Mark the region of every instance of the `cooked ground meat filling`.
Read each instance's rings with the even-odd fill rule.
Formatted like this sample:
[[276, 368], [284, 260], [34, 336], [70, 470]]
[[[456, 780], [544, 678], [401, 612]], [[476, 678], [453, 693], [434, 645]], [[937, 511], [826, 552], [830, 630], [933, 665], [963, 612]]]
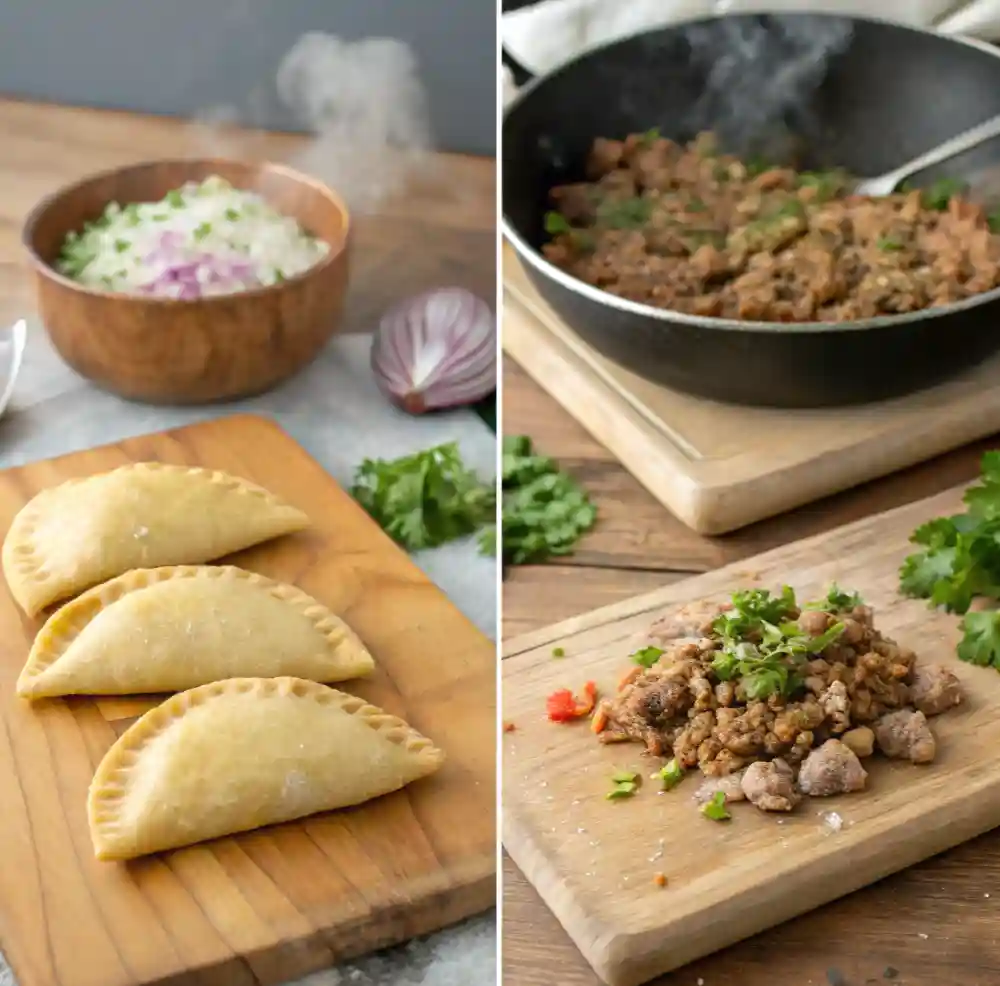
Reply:
[[584, 282], [625, 299], [695, 315], [770, 322], [838, 322], [916, 311], [953, 302], [1000, 287], [1000, 242], [984, 209], [962, 196], [954, 182], [877, 198], [850, 195], [847, 176], [838, 172], [810, 173], [746, 162], [719, 152], [713, 135], [706, 132], [685, 147], [652, 133], [631, 135], [624, 140], [596, 139], [587, 162], [587, 182], [554, 187], [545, 226], [552, 239], [542, 247], [548, 260]]
[[730, 605], [697, 604], [656, 622], [650, 630], [650, 644], [632, 655], [639, 663], [622, 681], [616, 697], [603, 700], [594, 714], [601, 742], [641, 741], [650, 754], [673, 758], [682, 769], [698, 769], [706, 778], [694, 797], [703, 803], [722, 791], [727, 801], [746, 799], [765, 811], [792, 811], [804, 795], [826, 796], [864, 789], [868, 775], [860, 761], [876, 752], [920, 764], [933, 761], [937, 748], [927, 717], [955, 708], [963, 699], [959, 679], [944, 665], [918, 665], [914, 653], [881, 634], [874, 625], [872, 610], [855, 594], [844, 593], [834, 585], [825, 599], [800, 607], [790, 587], [775, 596], [763, 589], [735, 593]]

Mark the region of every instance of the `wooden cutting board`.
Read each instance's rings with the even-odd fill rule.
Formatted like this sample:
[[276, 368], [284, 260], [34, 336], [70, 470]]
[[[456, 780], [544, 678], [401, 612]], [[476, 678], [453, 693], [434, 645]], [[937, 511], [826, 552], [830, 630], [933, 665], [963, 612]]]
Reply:
[[[957, 661], [958, 617], [929, 610], [924, 602], [897, 597], [897, 568], [908, 551], [907, 537], [918, 523], [959, 509], [960, 488], [939, 495], [509, 641], [502, 666], [504, 718], [514, 729], [503, 736], [503, 844], [600, 977], [613, 986], [634, 986], [844, 895], [1000, 824], [1000, 674]], [[668, 794], [648, 777], [662, 761], [642, 756], [639, 744], [600, 745], [585, 722], [557, 726], [545, 718], [545, 697], [561, 687], [576, 690], [592, 679], [604, 695], [613, 691], [636, 642], [656, 616], [699, 598], [725, 599], [737, 587], [792, 585], [804, 600], [822, 595], [831, 581], [858, 591], [875, 607], [876, 627], [917, 652], [919, 661], [947, 663], [961, 678], [967, 697], [964, 707], [931, 720], [938, 742], [938, 759], [929, 767], [871, 759], [868, 791], [843, 797], [805, 800], [794, 814], [775, 818], [745, 804], [733, 805], [731, 822], [718, 824], [702, 817], [690, 796], [699, 782], [693, 775]], [[615, 770], [637, 771], [645, 780], [634, 799], [606, 801]], [[844, 826], [836, 833], [823, 820], [824, 812], [839, 812]], [[669, 880], [662, 889], [653, 882], [658, 872]]]
[[933, 457], [1000, 430], [1000, 356], [964, 375], [929, 390], [898, 399], [860, 407], [794, 411], [730, 406], [682, 394], [646, 380], [603, 357], [556, 315], [534, 288], [511, 247], [505, 244], [503, 258], [505, 302], [502, 339], [506, 352], [624, 465], [666, 508], [695, 531], [706, 535], [725, 533]]
[[378, 670], [370, 680], [342, 685], [407, 720], [443, 748], [449, 759], [440, 774], [365, 806], [122, 864], [94, 861], [86, 818], [86, 793], [95, 766], [118, 734], [155, 702], [133, 698], [56, 700], [31, 707], [15, 695], [15, 682], [38, 624], [24, 617], [3, 586], [0, 600], [0, 941], [21, 986], [244, 986], [281, 983], [361, 953], [434, 930], [494, 905], [495, 894], [495, 649], [311, 458], [274, 424], [260, 417], [242, 414], [0, 472], [0, 523], [5, 532], [15, 513], [35, 492], [66, 479], [101, 472], [131, 461], [157, 460], [226, 470], [264, 486], [307, 512], [315, 523], [311, 530], [232, 556], [235, 564], [296, 584], [328, 605], [358, 631], [376, 658]]

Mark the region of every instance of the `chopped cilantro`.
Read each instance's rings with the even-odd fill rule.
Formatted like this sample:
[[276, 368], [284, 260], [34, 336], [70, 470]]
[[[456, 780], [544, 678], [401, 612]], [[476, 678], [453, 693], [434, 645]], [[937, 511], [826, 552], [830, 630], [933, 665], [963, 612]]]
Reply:
[[724, 791], [716, 791], [713, 795], [711, 799], [702, 806], [701, 811], [704, 816], [715, 821], [725, 821], [730, 819], [731, 815], [726, 807], [726, 796]]
[[626, 199], [608, 199], [599, 204], [597, 211], [597, 220], [600, 225], [615, 229], [638, 229], [648, 222], [652, 211], [653, 203], [651, 199], [642, 197], [633, 197]]
[[572, 227], [568, 220], [558, 212], [550, 211], [545, 214], [544, 221], [544, 227], [546, 232], [550, 235], [555, 236], [572, 232]]
[[483, 484], [475, 473], [465, 467], [455, 443], [448, 443], [391, 461], [366, 459], [356, 472], [351, 494], [396, 542], [411, 551], [433, 547], [475, 532], [495, 516], [495, 492], [493, 484]]
[[884, 236], [877, 239], [876, 244], [879, 249], [886, 252], [895, 252], [904, 249], [904, 244], [899, 240], [888, 236]]
[[662, 135], [660, 129], [657, 127], [653, 127], [644, 133], [641, 138], [641, 144], [646, 147], [650, 146], [658, 140], [662, 139]]
[[504, 436], [502, 452], [502, 546], [504, 562], [516, 565], [571, 553], [582, 535], [595, 524], [597, 513], [586, 493], [572, 477], [561, 471], [552, 459], [534, 453], [531, 441], [527, 436]]
[[941, 211], [946, 210], [952, 197], [962, 194], [967, 188], [966, 184], [958, 179], [950, 178], [943, 178], [933, 183], [922, 191], [922, 201], [925, 208]]
[[202, 222], [193, 230], [193, 236], [196, 241], [200, 241], [206, 238], [211, 233], [212, 227], [209, 222]]
[[164, 198], [164, 201], [169, 205], [175, 208], [183, 207], [184, 202], [183, 195], [179, 189], [173, 189], [168, 192]]
[[745, 161], [746, 172], [749, 177], [754, 177], [772, 170], [773, 165], [765, 159], [759, 156], [754, 156]]
[[684, 771], [676, 759], [671, 759], [668, 763], [661, 768], [653, 777], [661, 781], [663, 785], [663, 790], [670, 790], [677, 786], [684, 778]]
[[240, 212], [236, 209], [230, 207], [226, 209], [224, 214], [226, 219], [233, 222], [240, 220]]
[[625, 771], [618, 771], [612, 777], [613, 789], [606, 794], [607, 800], [613, 800], [630, 797], [634, 795], [638, 787], [638, 775], [634, 773]]
[[862, 597], [856, 592], [846, 592], [841, 590], [836, 583], [831, 583], [826, 596], [822, 599], [806, 604], [805, 609], [816, 610], [821, 610], [834, 613], [839, 612], [846, 612], [864, 604]]
[[114, 248], [117, 253], [121, 253], [125, 252], [129, 249], [130, 245], [128, 241], [121, 239], [117, 239], [114, 244]]
[[657, 662], [664, 652], [662, 649], [654, 646], [647, 646], [637, 650], [630, 655], [630, 658], [637, 664], [647, 669], [651, 667]]

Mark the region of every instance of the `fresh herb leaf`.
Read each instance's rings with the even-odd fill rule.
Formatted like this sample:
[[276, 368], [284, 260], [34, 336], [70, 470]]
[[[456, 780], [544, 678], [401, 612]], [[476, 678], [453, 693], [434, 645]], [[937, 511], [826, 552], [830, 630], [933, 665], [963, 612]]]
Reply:
[[640, 141], [643, 146], [648, 147], [652, 145], [658, 140], [662, 139], [662, 135], [660, 129], [657, 127], [653, 127], [644, 133], [641, 138]]
[[922, 201], [925, 208], [941, 211], [946, 210], [952, 197], [964, 193], [967, 189], [967, 184], [955, 178], [943, 178], [933, 183], [922, 191]]
[[117, 239], [114, 244], [114, 248], [117, 253], [123, 253], [127, 251], [130, 247], [130, 243], [126, 240], [121, 239]]
[[726, 807], [726, 796], [724, 791], [718, 791], [713, 794], [711, 799], [702, 806], [701, 811], [704, 816], [715, 821], [725, 821], [730, 819], [731, 815]]
[[559, 213], [554, 211], [551, 211], [545, 214], [544, 221], [544, 227], [546, 232], [550, 235], [554, 236], [571, 233], [573, 228], [567, 219]]
[[638, 775], [632, 772], [622, 771], [615, 773], [612, 777], [613, 789], [606, 794], [606, 798], [611, 800], [629, 797], [633, 796], [638, 787]]
[[749, 177], [755, 177], [772, 170], [773, 165], [761, 156], [752, 156], [745, 162], [746, 172]]
[[561, 658], [565, 657], [565, 649], [562, 647], [555, 647], [552, 651], [552, 656], [555, 658]]
[[836, 583], [831, 583], [827, 593], [823, 599], [807, 603], [804, 608], [812, 610], [820, 610], [834, 613], [839, 612], [847, 612], [864, 604], [862, 597], [856, 592], [846, 592], [841, 590]]
[[230, 207], [225, 210], [224, 214], [226, 219], [233, 222], [238, 221], [241, 215], [237, 209]]
[[630, 658], [637, 664], [647, 669], [651, 667], [657, 662], [664, 652], [663, 649], [653, 646], [647, 646], [637, 650], [630, 655]]
[[391, 461], [366, 459], [356, 472], [351, 494], [396, 542], [411, 551], [433, 547], [475, 532], [495, 516], [495, 490], [493, 484], [483, 484], [475, 473], [464, 466], [456, 443], [448, 443]]
[[677, 786], [684, 778], [684, 771], [676, 759], [672, 759], [665, 765], [653, 776], [662, 782], [664, 790], [670, 790]]
[[967, 612], [960, 625], [963, 635], [957, 649], [958, 657], [965, 662], [984, 667], [991, 666], [1000, 671], [1000, 611]]
[[179, 189], [172, 189], [165, 195], [164, 200], [169, 206], [176, 208], [182, 207], [184, 203], [183, 195]]
[[202, 222], [193, 230], [193, 236], [196, 241], [200, 241], [206, 238], [211, 233], [212, 227], [209, 222]]
[[904, 244], [899, 240], [888, 236], [884, 236], [877, 239], [876, 244], [879, 249], [885, 252], [896, 252], [904, 249]]
[[596, 520], [596, 510], [586, 494], [573, 478], [560, 470], [553, 460], [534, 453], [531, 441], [527, 436], [504, 436], [502, 451], [502, 550], [504, 563], [516, 565], [571, 553], [582, 535], [592, 527]]
[[649, 222], [653, 205], [651, 198], [634, 197], [626, 199], [606, 199], [598, 205], [596, 218], [599, 225], [614, 229], [637, 229]]

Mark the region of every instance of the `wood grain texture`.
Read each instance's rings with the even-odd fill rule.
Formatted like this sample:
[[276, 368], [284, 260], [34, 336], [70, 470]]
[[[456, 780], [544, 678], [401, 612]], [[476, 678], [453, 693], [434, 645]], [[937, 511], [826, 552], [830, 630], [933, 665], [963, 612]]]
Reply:
[[[632, 570], [703, 572], [936, 493], [976, 477], [982, 452], [997, 446], [995, 438], [972, 443], [947, 454], [723, 536], [710, 537], [698, 534], [671, 515], [619, 462], [508, 356], [503, 363], [504, 432], [532, 435], [541, 453], [555, 457], [560, 465], [580, 481], [598, 507], [599, 522], [580, 543], [573, 555], [559, 559], [559, 567], [598, 568], [609, 586]], [[511, 571], [508, 587], [520, 577], [519, 569]]]
[[39, 624], [24, 617], [4, 590], [0, 595], [0, 785], [5, 794], [0, 820], [0, 941], [22, 986], [119, 986], [281, 983], [357, 954], [442, 927], [493, 905], [495, 893], [495, 665], [493, 645], [466, 620], [325, 472], [271, 422], [251, 416], [235, 416], [0, 472], [0, 520], [5, 528], [21, 505], [40, 488], [133, 461], [154, 460], [218, 468], [259, 483], [304, 509], [315, 522], [311, 530], [233, 556], [239, 565], [300, 586], [343, 616], [359, 633], [380, 665], [372, 679], [345, 686], [407, 721], [442, 747], [450, 759], [440, 773], [397, 794], [361, 807], [119, 865], [94, 861], [86, 819], [86, 792], [96, 763], [133, 719], [155, 703], [139, 698], [55, 700], [33, 708], [15, 697], [15, 681]]
[[[504, 844], [601, 978], [615, 986], [631, 986], [764, 930], [980, 834], [1000, 823], [1000, 770], [990, 752], [1000, 736], [1000, 680], [994, 672], [961, 664], [954, 655], [958, 619], [896, 596], [898, 564], [908, 551], [907, 537], [919, 522], [958, 509], [962, 488], [917, 503], [533, 633], [507, 643], [503, 668], [504, 717], [517, 727], [504, 737]], [[832, 580], [859, 590], [876, 608], [877, 626], [917, 652], [921, 660], [948, 662], [964, 681], [968, 701], [962, 710], [933, 720], [939, 743], [938, 761], [927, 769], [886, 762], [874, 763], [868, 793], [810, 802], [782, 824], [754, 810], [735, 811], [731, 825], [713, 825], [700, 817], [684, 788], [659, 796], [650, 784], [634, 800], [611, 804], [603, 798], [615, 768], [651, 772], [637, 746], [600, 746], [584, 726], [557, 727], [544, 719], [544, 699], [553, 690], [594, 679], [602, 691], [612, 690], [633, 643], [656, 614], [695, 599], [724, 596], [752, 579], [762, 585], [793, 584], [807, 598]], [[816, 812], [832, 810], [844, 816], [844, 830], [833, 836], [820, 825]], [[564, 647], [572, 662], [552, 660], [552, 646]], [[670, 881], [665, 890], [653, 885], [653, 874], [662, 871]]]
[[505, 299], [503, 342], [505, 350], [632, 473], [675, 516], [700, 534], [722, 534], [894, 471], [991, 434], [1000, 427], [1000, 390], [997, 359], [942, 385], [904, 398], [861, 407], [796, 412], [722, 405], [662, 388], [612, 363], [582, 341], [541, 299], [508, 246], [502, 255]]
[[[310, 363], [340, 327], [348, 284], [350, 231], [348, 209], [334, 191], [305, 175], [283, 166], [214, 159], [158, 161], [105, 171], [63, 188], [41, 202], [25, 222], [24, 240], [34, 272], [39, 315], [56, 349], [72, 368], [99, 386], [130, 399], [163, 404], [185, 404], [237, 399], [269, 390]], [[67, 235], [100, 218], [109, 203], [127, 204], [160, 201], [170, 190], [217, 175], [238, 188], [258, 193], [280, 214], [295, 219], [305, 231], [330, 245], [328, 254], [300, 275], [266, 288], [188, 300], [115, 293], [90, 288], [61, 275], [54, 269]]]
[[[328, 179], [308, 137], [255, 130], [207, 126], [164, 117], [0, 99], [0, 128], [5, 136], [0, 176], [0, 320], [12, 320], [30, 309], [34, 291], [26, 276], [20, 230], [27, 215], [38, 201], [61, 187], [95, 172], [148, 160], [184, 157], [221, 157], [282, 162]], [[354, 218], [351, 281], [343, 322], [344, 330], [369, 332], [387, 306], [412, 294], [444, 284], [457, 284], [492, 300], [496, 291], [496, 169], [494, 159], [451, 154], [431, 154], [424, 172], [405, 189]]]

